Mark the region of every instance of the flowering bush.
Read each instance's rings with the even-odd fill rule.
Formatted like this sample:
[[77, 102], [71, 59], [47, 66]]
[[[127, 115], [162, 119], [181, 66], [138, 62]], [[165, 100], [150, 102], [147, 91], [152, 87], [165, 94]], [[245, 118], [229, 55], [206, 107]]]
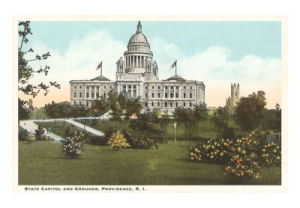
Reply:
[[206, 161], [227, 162], [229, 158], [229, 152], [232, 147], [232, 143], [233, 144], [232, 140], [226, 139], [210, 139], [193, 147], [191, 152], [190, 155], [190, 159], [192, 160], [196, 160], [200, 161], [201, 160]]
[[84, 136], [83, 132], [78, 133], [77, 131], [73, 131], [75, 132], [71, 135], [67, 137], [63, 140], [63, 150], [67, 156], [72, 157], [70, 158], [75, 158], [80, 156], [81, 152], [81, 150], [82, 140]]
[[117, 131], [117, 132], [112, 134], [111, 139], [110, 137], [107, 143], [107, 145], [111, 146], [113, 149], [114, 150], [118, 151], [121, 148], [126, 148], [131, 146], [127, 143], [127, 141], [120, 132], [121, 131]]
[[269, 167], [273, 165], [280, 165], [281, 163], [281, 151], [279, 145], [277, 145], [272, 142], [273, 143], [266, 144], [262, 146], [260, 153], [260, 161], [264, 166]]
[[225, 174], [228, 175], [240, 177], [252, 177], [256, 179], [262, 178], [259, 172], [260, 168], [260, 165], [268, 167], [268, 166], [280, 164], [280, 147], [274, 143], [263, 145], [261, 145], [260, 135], [257, 129], [249, 133], [247, 137], [237, 139], [237, 140], [222, 139], [208, 140], [199, 144], [192, 148], [190, 155], [190, 159], [194, 161], [208, 161], [221, 162], [226, 164], [225, 170]]

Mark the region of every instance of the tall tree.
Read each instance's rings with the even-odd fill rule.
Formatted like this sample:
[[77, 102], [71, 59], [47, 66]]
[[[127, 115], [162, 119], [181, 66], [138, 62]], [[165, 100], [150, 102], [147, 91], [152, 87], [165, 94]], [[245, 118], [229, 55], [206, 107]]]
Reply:
[[[46, 96], [51, 86], [58, 88], [61, 86], [56, 82], [49, 82], [49, 84], [45, 84], [43, 81], [38, 84], [32, 84], [28, 81], [36, 74], [43, 73], [46, 77], [50, 68], [48, 65], [42, 66], [38, 69], [33, 69], [30, 63], [36, 62], [48, 59], [50, 55], [49, 51], [43, 54], [34, 54], [34, 50], [31, 48], [26, 48], [25, 45], [29, 42], [28, 36], [33, 34], [32, 33], [30, 25], [30, 21], [20, 21], [18, 25], [19, 27], [18, 32], [19, 36], [18, 53], [18, 90], [22, 92], [26, 95], [30, 95], [35, 97], [42, 91], [44, 94]], [[23, 107], [28, 103], [25, 101], [19, 102]]]
[[230, 116], [229, 110], [225, 107], [219, 107], [213, 114], [212, 118], [211, 119], [214, 125], [218, 132], [218, 135], [219, 137], [222, 136], [223, 133], [226, 128], [228, 128], [228, 123]]
[[110, 119], [115, 122], [115, 127], [117, 126], [117, 122], [122, 120], [122, 118], [123, 112], [119, 103], [120, 102], [115, 102], [114, 105], [111, 106]]
[[262, 91], [258, 91], [258, 93], [254, 93], [249, 95], [248, 97], [242, 98], [241, 99], [236, 108], [234, 117], [241, 130], [248, 131], [249, 131], [257, 127], [258, 127], [259, 124], [263, 114], [263, 111], [266, 105], [265, 93]]

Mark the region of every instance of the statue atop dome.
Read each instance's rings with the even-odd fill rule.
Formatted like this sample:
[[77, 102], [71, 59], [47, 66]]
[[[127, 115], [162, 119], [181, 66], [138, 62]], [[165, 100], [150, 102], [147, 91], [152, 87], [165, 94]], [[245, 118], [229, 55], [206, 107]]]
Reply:
[[141, 21], [139, 21], [137, 26], [137, 30], [136, 33], [142, 33], [142, 28]]

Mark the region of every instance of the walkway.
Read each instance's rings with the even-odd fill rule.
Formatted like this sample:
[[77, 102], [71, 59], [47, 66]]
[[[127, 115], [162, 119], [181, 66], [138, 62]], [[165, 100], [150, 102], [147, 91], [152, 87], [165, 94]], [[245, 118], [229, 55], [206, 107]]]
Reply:
[[[20, 121], [20, 125], [21, 127], [29, 132], [29, 134], [31, 134], [35, 135], [35, 130], [39, 129], [38, 128], [38, 126], [35, 122], [34, 124], [34, 120], [26, 120], [24, 121]], [[54, 141], [59, 141], [63, 140], [63, 138], [57, 135], [52, 132], [46, 131], [46, 129], [44, 134], [51, 139], [56, 140]]]

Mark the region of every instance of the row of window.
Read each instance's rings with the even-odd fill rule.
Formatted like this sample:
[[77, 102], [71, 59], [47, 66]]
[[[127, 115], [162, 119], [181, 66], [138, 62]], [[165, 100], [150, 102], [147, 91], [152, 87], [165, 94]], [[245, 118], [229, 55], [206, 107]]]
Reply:
[[[170, 86], [171, 91], [173, 89], [179, 89], [179, 86]], [[155, 89], [155, 86], [151, 86], [151, 89]], [[157, 89], [161, 89], [161, 86], [157, 86]], [[165, 89], [168, 89], [168, 86], [165, 86]], [[190, 85], [190, 89], [193, 89], [192, 85], [191, 87]], [[146, 89], [148, 89], [147, 85], [145, 88]], [[184, 89], [186, 89], [186, 86], [184, 86]]]
[[[170, 93], [170, 98], [174, 98], [174, 95], [176, 99], [177, 98], [179, 97], [179, 94], [177, 93]], [[160, 98], [161, 97], [161, 93], [157, 93], [157, 97]], [[155, 97], [155, 93], [152, 93], [151, 96], [153, 99]], [[183, 93], [183, 98], [187, 98], [186, 93]], [[168, 98], [168, 93], [165, 93], [165, 97], [163, 98]], [[148, 94], [146, 93], [145, 92], [145, 97], [148, 98]], [[193, 98], [193, 96], [191, 92], [190, 94], [190, 98]]]
[[[77, 93], [75, 92], [73, 96], [75, 99], [77, 97]], [[95, 94], [93, 93], [91, 93], [91, 98], [95, 98], [94, 97]], [[90, 95], [88, 91], [86, 94], [87, 99], [88, 97], [89, 99], [89, 95]], [[79, 93], [79, 98], [82, 98], [82, 93]], [[96, 92], [96, 97], [99, 98], [99, 93], [97, 93]], [[103, 96], [106, 97], [106, 93], [104, 93]]]
[[[165, 108], [170, 107], [170, 108], [175, 107], [179, 107], [179, 105], [176, 101], [175, 103], [171, 102], [165, 102], [164, 105]], [[157, 107], [155, 106], [160, 107], [161, 107], [161, 103], [160, 102], [154, 103], [156, 102], [151, 102], [151, 107]], [[182, 106], [185, 107], [190, 106], [188, 107], [192, 107], [193, 106], [192, 102], [186, 103], [187, 102], [183, 102]], [[148, 103], [145, 103], [145, 107], [148, 107]]]
[[[99, 86], [97, 86], [91, 86], [91, 89], [95, 89], [95, 88], [96, 87], [96, 89], [100, 89], [99, 88]], [[74, 86], [74, 89], [77, 89], [77, 86]], [[79, 86], [79, 89], [82, 89], [82, 86]], [[85, 87], [88, 89], [86, 90], [89, 90], [89, 86]], [[107, 87], [107, 86], [103, 86], [105, 90]], [[109, 89], [112, 89], [112, 86], [109, 86]]]

